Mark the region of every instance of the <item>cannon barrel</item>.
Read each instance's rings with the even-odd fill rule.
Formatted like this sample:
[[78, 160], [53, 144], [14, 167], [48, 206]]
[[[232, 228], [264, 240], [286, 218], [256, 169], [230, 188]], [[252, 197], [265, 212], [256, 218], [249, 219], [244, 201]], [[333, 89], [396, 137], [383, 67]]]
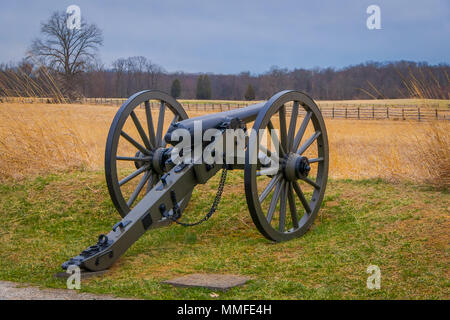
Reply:
[[194, 133], [194, 123], [197, 121], [201, 121], [202, 125], [202, 130], [203, 132], [211, 128], [217, 128], [225, 122], [228, 122], [232, 119], [240, 119], [243, 123], [247, 123], [255, 120], [258, 114], [265, 106], [266, 102], [264, 102], [255, 104], [242, 108], [222, 112], [213, 114], [209, 114], [180, 121], [171, 125], [168, 130], [164, 138], [167, 143], [171, 144], [174, 142], [171, 138], [173, 131], [177, 129], [187, 129], [192, 136]]

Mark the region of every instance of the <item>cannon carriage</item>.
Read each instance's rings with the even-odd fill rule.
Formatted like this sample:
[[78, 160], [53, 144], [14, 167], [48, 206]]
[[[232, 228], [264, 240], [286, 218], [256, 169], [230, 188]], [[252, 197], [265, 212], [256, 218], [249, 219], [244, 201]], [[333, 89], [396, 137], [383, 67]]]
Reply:
[[[137, 93], [129, 98], [119, 109], [110, 127], [105, 150], [105, 176], [111, 200], [122, 218], [106, 235], [100, 235], [97, 243], [64, 263], [63, 270], [73, 265], [88, 271], [98, 271], [107, 269], [136, 241], [147, 231], [174, 223], [189, 226], [208, 220], [218, 207], [228, 170], [243, 170], [245, 195], [252, 220], [259, 231], [268, 239], [276, 242], [289, 240], [302, 235], [308, 230], [318, 214], [324, 195], [327, 182], [329, 157], [326, 127], [320, 111], [314, 101], [304, 93], [290, 90], [277, 93], [267, 101], [242, 108], [190, 118], [178, 101], [163, 92], [151, 90]], [[217, 194], [211, 208], [201, 221], [194, 223], [187, 223], [182, 219], [190, 213], [185, 212], [195, 186], [206, 183], [222, 170]], [[121, 178], [120, 163], [133, 164], [132, 172]], [[203, 139], [208, 131], [215, 130], [208, 141]], [[213, 161], [205, 159], [205, 151], [210, 151]], [[181, 133], [187, 138], [183, 139], [183, 148], [179, 147]], [[151, 106], [156, 100], [158, 107], [155, 113]], [[264, 136], [264, 132], [270, 143], [265, 145]], [[128, 145], [126, 149], [119, 147], [124, 143]], [[133, 135], [127, 128], [133, 126]], [[132, 187], [130, 181], [138, 181]], [[305, 188], [310, 188], [311, 192], [304, 192]]]

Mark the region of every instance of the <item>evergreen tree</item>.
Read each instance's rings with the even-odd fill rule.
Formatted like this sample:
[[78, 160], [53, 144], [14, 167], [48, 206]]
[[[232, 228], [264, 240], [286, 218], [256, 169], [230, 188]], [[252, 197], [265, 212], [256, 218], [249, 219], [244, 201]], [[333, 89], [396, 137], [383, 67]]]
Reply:
[[175, 79], [172, 83], [171, 90], [171, 96], [175, 98], [176, 98], [180, 97], [181, 93], [181, 81], [180, 83], [179, 79]]
[[203, 78], [203, 89], [204, 99], [211, 99], [212, 94], [211, 89], [211, 85], [210, 80], [207, 74]]
[[252, 86], [250, 85], [252, 84], [248, 84], [248, 86], [244, 95], [245, 100], [249, 101], [254, 100], [255, 100], [255, 92]]
[[211, 91], [211, 85], [209, 77], [206, 75], [200, 75], [197, 81], [196, 96], [197, 99], [211, 99], [212, 94]]
[[203, 99], [203, 77], [201, 74], [198, 78], [197, 82], [196, 93], [196, 99]]

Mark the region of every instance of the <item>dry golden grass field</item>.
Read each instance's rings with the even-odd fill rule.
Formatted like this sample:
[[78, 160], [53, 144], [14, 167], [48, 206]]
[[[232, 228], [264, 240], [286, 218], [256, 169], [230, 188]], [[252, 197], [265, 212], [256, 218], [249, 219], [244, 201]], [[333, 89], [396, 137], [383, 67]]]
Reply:
[[[118, 107], [82, 105], [12, 104], [0, 104], [0, 181], [21, 179], [27, 176], [79, 168], [97, 170], [102, 169], [105, 143], [110, 124]], [[326, 119], [330, 149], [330, 177], [355, 179], [380, 178], [392, 181], [404, 180], [419, 183], [430, 183], [436, 186], [448, 187], [450, 171], [450, 123], [446, 121], [432, 122], [402, 121], [336, 120]], [[201, 114], [200, 112], [188, 112], [190, 118]], [[171, 120], [166, 116], [167, 124]]]

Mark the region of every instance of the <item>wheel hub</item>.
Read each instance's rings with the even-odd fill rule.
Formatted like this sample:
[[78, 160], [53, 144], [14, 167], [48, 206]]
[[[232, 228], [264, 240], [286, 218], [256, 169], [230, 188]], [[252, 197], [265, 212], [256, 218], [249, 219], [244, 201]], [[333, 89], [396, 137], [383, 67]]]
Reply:
[[135, 167], [138, 169], [146, 164], [150, 164], [150, 169], [159, 174], [163, 174], [165, 171], [165, 163], [168, 159], [168, 155], [170, 155], [169, 148], [159, 148], [153, 151], [150, 151], [150, 155], [146, 155], [140, 151], [137, 151], [135, 155], [136, 158], [142, 158], [142, 160], [138, 160], [134, 161]]
[[151, 168], [156, 172], [161, 175], [164, 171], [166, 158], [166, 153], [167, 149], [165, 148], [157, 148], [153, 153], [151, 159]]
[[[138, 160], [134, 161], [134, 162], [136, 169], [138, 169], [142, 167], [145, 163], [145, 160], [144, 159], [142, 160]], [[140, 151], [137, 151], [135, 155], [136, 158], [143, 158], [146, 156]]]
[[295, 153], [291, 153], [285, 157], [284, 162], [283, 171], [285, 178], [289, 181], [294, 181], [302, 177], [307, 177], [311, 169], [309, 161], [307, 157], [299, 155]]

